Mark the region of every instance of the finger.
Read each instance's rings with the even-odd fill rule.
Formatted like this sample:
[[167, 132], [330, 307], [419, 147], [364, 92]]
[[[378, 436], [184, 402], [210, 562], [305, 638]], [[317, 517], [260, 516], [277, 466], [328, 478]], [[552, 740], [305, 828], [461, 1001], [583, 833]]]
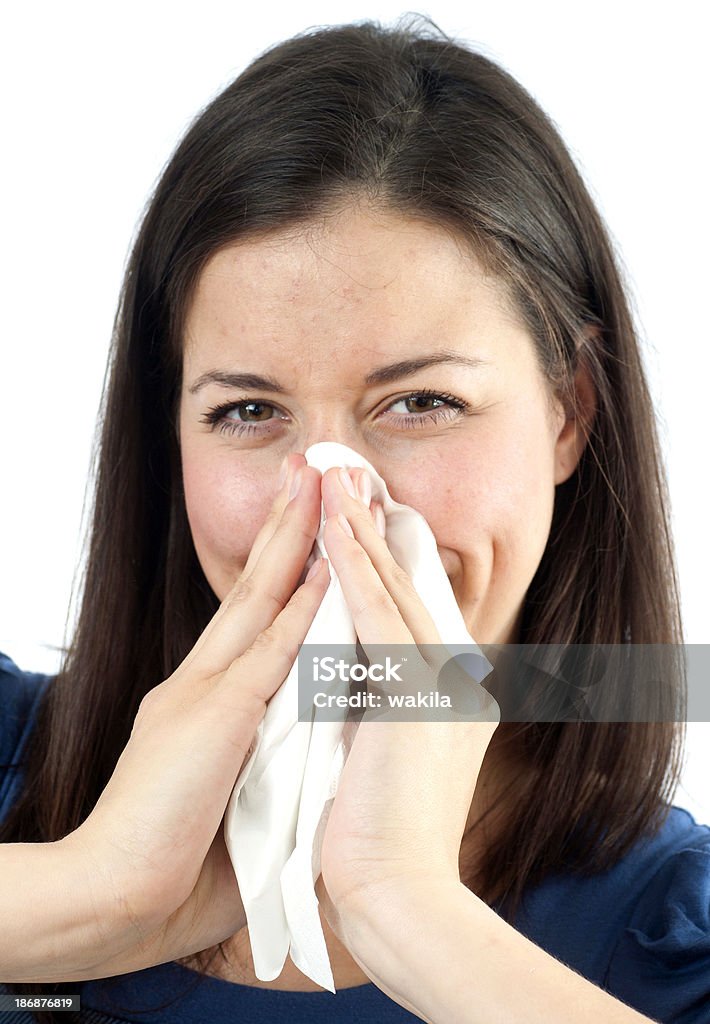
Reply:
[[263, 713], [263, 704], [269, 700], [287, 677], [296, 659], [330, 581], [330, 574], [327, 560], [322, 558], [313, 566], [314, 573], [296, 592], [291, 599], [270, 624], [258, 633], [251, 645], [232, 662], [218, 680], [217, 688], [233, 700], [238, 708], [255, 714], [255, 728]]
[[177, 671], [181, 674], [185, 669], [209, 677], [223, 671], [252, 644], [258, 635], [272, 623], [294, 594], [318, 529], [321, 503], [320, 471], [306, 465], [296, 470], [302, 474], [300, 490], [291, 500], [287, 500], [277, 527], [266, 543], [250, 574], [242, 574], [217, 611], [193, 649]]
[[[327, 549], [352, 614], [360, 641], [365, 642], [354, 616], [355, 607], [351, 602], [350, 597], [360, 610], [361, 626], [376, 633], [378, 623], [366, 612], [367, 602], [386, 603], [381, 592], [385, 591], [396, 609], [401, 623], [396, 623], [389, 615], [386, 629], [393, 631], [391, 636], [384, 633], [385, 621], [381, 622], [380, 639], [371, 639], [370, 643], [414, 643], [418, 645], [438, 645], [442, 642], [435, 624], [409, 576], [394, 558], [385, 539], [378, 532], [373, 514], [359, 498], [352, 497], [340, 482], [337, 469], [330, 469], [324, 474], [322, 482], [323, 501], [328, 518], [335, 518], [339, 512], [345, 516], [354, 534], [354, 539], [340, 535], [334, 526], [329, 535], [334, 546], [332, 552]], [[407, 631], [408, 639], [394, 640], [395, 635], [403, 635], [402, 623]]]
[[286, 458], [287, 474], [283, 485], [277, 488], [273, 501], [266, 518], [255, 538], [245, 565], [240, 575], [242, 577], [250, 575], [266, 545], [273, 536], [277, 529], [284, 511], [289, 501], [290, 484], [297, 470], [306, 464], [305, 456], [300, 453], [290, 453]]
[[306, 577], [303, 571], [306, 560], [313, 547], [320, 524], [321, 500], [321, 472], [316, 468], [305, 465], [297, 469], [295, 476], [300, 482], [299, 492], [288, 501], [274, 533], [265, 545], [250, 574], [245, 577], [245, 583], [252, 581], [258, 586], [262, 601], [270, 602], [272, 607], [254, 621], [259, 630], [272, 622], [276, 614], [281, 611], [299, 583]]
[[350, 611], [358, 638], [365, 649], [370, 645], [381, 644], [414, 644], [414, 639], [395, 601], [364, 548], [344, 531], [337, 514], [327, 517], [323, 535], [328, 556], [337, 575], [346, 601]]
[[233, 584], [230, 592], [221, 603], [215, 614], [205, 628], [193, 647], [179, 667], [178, 673], [193, 665], [198, 653], [210, 639], [229, 606], [233, 597], [239, 590], [244, 579], [251, 574], [260, 554], [275, 532], [289, 501], [290, 486], [295, 473], [301, 465], [305, 465], [305, 458], [298, 453], [291, 453], [286, 458], [287, 471], [284, 481], [277, 489], [268, 514], [253, 543], [247, 562]]

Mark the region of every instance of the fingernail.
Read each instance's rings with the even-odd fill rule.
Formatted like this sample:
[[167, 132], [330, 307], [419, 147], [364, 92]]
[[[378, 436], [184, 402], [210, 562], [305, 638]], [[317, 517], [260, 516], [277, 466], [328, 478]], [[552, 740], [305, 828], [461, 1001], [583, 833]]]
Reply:
[[341, 483], [345, 489], [353, 498], [357, 498], [354, 483], [348, 471], [343, 468], [339, 468], [339, 475]]
[[337, 517], [338, 523], [342, 530], [352, 538], [354, 538], [354, 534], [350, 525], [347, 519], [342, 513], [338, 512]]
[[369, 507], [372, 496], [372, 487], [370, 478], [367, 473], [362, 473], [358, 479], [358, 492], [360, 499], [367, 509]]
[[288, 473], [288, 455], [283, 460], [281, 466], [278, 481], [278, 489], [280, 490], [285, 484]]
[[385, 537], [386, 527], [386, 521], [383, 509], [381, 505], [377, 502], [374, 512], [374, 520], [376, 529], [379, 535], [383, 538]]
[[302, 482], [303, 474], [303, 467], [300, 467], [296, 472], [291, 483], [289, 494], [289, 500], [293, 499], [299, 491]]

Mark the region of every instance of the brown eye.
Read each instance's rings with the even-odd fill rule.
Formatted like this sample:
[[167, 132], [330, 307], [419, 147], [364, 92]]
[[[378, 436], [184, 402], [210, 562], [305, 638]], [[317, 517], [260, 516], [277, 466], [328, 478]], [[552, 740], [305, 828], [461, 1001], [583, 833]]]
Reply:
[[[466, 413], [470, 408], [468, 404], [452, 395], [430, 391], [420, 391], [396, 400], [390, 404], [389, 409], [401, 403], [406, 407], [410, 415], [396, 415], [397, 426], [401, 426], [406, 429], [424, 427], [453, 420]], [[438, 404], [433, 410], [421, 407], [433, 402]], [[410, 405], [414, 405], [414, 412], [410, 410]]]
[[271, 406], [267, 403], [257, 402], [250, 402], [246, 403], [239, 403], [235, 408], [242, 410], [248, 411], [249, 419], [254, 419], [258, 422], [269, 419], [270, 417], [261, 415], [264, 411], [269, 409], [273, 410], [273, 406]]
[[413, 403], [414, 407], [415, 408], [408, 410], [414, 412], [424, 412], [428, 411], [425, 407], [428, 403], [437, 402], [440, 404], [444, 404], [444, 400], [431, 395], [417, 395], [412, 397], [408, 397], [400, 400], [406, 404]]

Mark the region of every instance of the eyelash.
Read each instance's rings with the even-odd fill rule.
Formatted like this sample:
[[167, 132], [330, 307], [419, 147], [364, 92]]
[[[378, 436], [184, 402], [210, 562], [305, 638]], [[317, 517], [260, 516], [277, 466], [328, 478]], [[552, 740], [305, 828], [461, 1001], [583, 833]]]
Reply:
[[[226, 414], [242, 406], [251, 405], [269, 406], [275, 408], [272, 403], [256, 399], [243, 399], [236, 402], [224, 403], [212, 408], [199, 420], [213, 427], [219, 424], [219, 432], [240, 436], [256, 433], [266, 433], [259, 424], [247, 423], [226, 419]], [[457, 416], [469, 412], [470, 404], [452, 395], [423, 388], [395, 400], [389, 404], [425, 397], [441, 400], [456, 410]], [[407, 425], [404, 429], [415, 429], [422, 422], [429, 426], [440, 421], [445, 410], [439, 409], [433, 413], [429, 412], [425, 415], [400, 416], [400, 423], [415, 420], [416, 424]], [[454, 419], [457, 417], [446, 415], [445, 419]]]

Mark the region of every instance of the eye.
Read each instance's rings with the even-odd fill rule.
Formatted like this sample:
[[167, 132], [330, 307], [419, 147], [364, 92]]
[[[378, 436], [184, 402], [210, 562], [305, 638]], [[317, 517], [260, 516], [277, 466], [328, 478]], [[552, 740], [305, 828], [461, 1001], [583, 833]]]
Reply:
[[[276, 410], [276, 406], [266, 401], [250, 399], [243, 399], [236, 402], [224, 403], [209, 410], [199, 421], [218, 428], [219, 433], [240, 436], [260, 434], [265, 436], [273, 431], [266, 425], [277, 421], [279, 417], [263, 414]], [[414, 429], [457, 418], [470, 410], [470, 404], [452, 395], [426, 389], [411, 393], [390, 403], [389, 410], [400, 403], [409, 406], [413, 403], [417, 412], [413, 415], [394, 415], [395, 426], [405, 429]], [[248, 420], [234, 419], [229, 414], [235, 411], [248, 417]], [[436, 403], [434, 410], [429, 410], [424, 407], [431, 403]]]
[[[412, 403], [417, 412], [423, 412], [427, 415], [403, 416], [394, 417], [398, 420], [397, 425], [409, 429], [424, 425], [425, 426], [445, 420], [454, 419], [469, 409], [469, 404], [452, 395], [424, 389], [394, 401], [388, 408], [401, 404], [407, 407]], [[425, 409], [426, 403], [437, 402], [437, 407], [432, 411]]]
[[[259, 400], [245, 399], [237, 402], [224, 403], [211, 409], [199, 420], [213, 427], [218, 425], [220, 433], [241, 435], [253, 433], [268, 433], [258, 424], [270, 422], [274, 417], [263, 417], [262, 412], [277, 408], [270, 403]], [[256, 417], [246, 422], [229, 418], [228, 414], [234, 411], [244, 412], [249, 416]]]

